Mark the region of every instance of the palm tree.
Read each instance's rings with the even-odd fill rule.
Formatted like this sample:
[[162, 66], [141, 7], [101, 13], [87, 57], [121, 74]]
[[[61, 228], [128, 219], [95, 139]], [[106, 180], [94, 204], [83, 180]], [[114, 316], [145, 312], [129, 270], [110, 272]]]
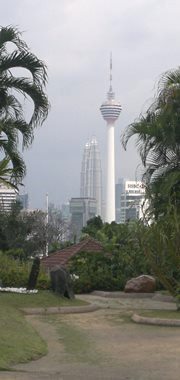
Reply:
[[[157, 216], [164, 212], [169, 202], [179, 206], [180, 184], [180, 105], [180, 69], [168, 72], [162, 76], [159, 82], [156, 100], [148, 110], [145, 116], [141, 115], [138, 121], [129, 125], [122, 139], [123, 145], [125, 149], [129, 140], [133, 135], [137, 136], [136, 144], [138, 148], [142, 162], [144, 166], [145, 170], [143, 178], [147, 186], [151, 205], [157, 212]], [[161, 205], [160, 209], [158, 212], [158, 205]]]
[[[22, 40], [20, 32], [12, 26], [0, 28], [0, 148], [4, 153], [6, 158], [10, 160], [12, 166], [14, 179], [18, 184], [25, 174], [25, 165], [23, 160], [19, 151], [19, 136], [22, 135], [22, 148], [28, 147], [33, 141], [35, 127], [42, 124], [48, 115], [49, 105], [47, 97], [44, 90], [47, 80], [47, 72], [45, 64], [29, 51], [29, 49], [25, 42]], [[21, 100], [21, 94], [25, 99], [28, 98], [32, 101], [33, 109], [30, 120], [26, 119]], [[15, 68], [23, 69], [26, 76], [20, 76], [16, 74]], [[13, 52], [8, 52], [6, 44], [10, 42], [14, 47]]]

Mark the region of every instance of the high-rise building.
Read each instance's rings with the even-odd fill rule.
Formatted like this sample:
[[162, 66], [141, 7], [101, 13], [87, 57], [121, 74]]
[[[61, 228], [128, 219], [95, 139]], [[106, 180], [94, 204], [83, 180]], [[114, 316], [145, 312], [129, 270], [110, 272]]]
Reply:
[[13, 203], [15, 203], [17, 198], [18, 192], [17, 190], [11, 187], [7, 187], [7, 186], [1, 184], [0, 187], [0, 209], [6, 212], [10, 211]]
[[23, 193], [25, 194], [20, 194], [17, 196], [17, 200], [20, 202], [23, 209], [26, 210], [29, 208], [29, 200], [28, 193]]
[[115, 100], [115, 96], [112, 89], [112, 56], [110, 59], [110, 87], [107, 96], [107, 100], [101, 105], [100, 110], [104, 119], [106, 120], [107, 124], [107, 162], [106, 177], [107, 181], [106, 186], [106, 206], [105, 221], [109, 223], [115, 220], [115, 154], [114, 139], [114, 135], [115, 123], [119, 116], [121, 111], [121, 105]]
[[85, 146], [84, 151], [81, 170], [80, 198], [92, 198], [96, 199], [97, 208], [96, 211], [96, 215], [102, 216], [102, 175], [101, 164], [100, 153], [96, 137], [93, 137]]
[[143, 207], [145, 196], [145, 187], [142, 181], [133, 181], [125, 180], [121, 179], [117, 185], [116, 183], [116, 222], [119, 223], [124, 223], [128, 221], [135, 220], [142, 218], [143, 214]]

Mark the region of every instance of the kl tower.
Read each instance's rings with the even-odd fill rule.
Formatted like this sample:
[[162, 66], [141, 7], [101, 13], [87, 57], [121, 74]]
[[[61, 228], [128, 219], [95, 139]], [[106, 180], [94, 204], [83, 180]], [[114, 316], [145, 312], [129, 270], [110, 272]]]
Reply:
[[107, 100], [101, 105], [100, 110], [103, 117], [107, 123], [107, 155], [106, 184], [106, 207], [105, 222], [110, 223], [115, 220], [115, 152], [114, 135], [115, 123], [119, 116], [121, 111], [121, 107], [120, 103], [115, 100], [115, 95], [112, 89], [112, 54], [110, 60], [110, 86], [109, 90], [107, 94]]

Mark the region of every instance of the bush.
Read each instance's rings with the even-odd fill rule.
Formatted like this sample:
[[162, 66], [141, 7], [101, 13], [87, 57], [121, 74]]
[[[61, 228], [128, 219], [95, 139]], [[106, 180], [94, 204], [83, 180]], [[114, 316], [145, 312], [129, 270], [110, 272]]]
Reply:
[[79, 276], [79, 279], [74, 279], [74, 292], [79, 293], [90, 292], [94, 290], [112, 291], [123, 290], [126, 283], [130, 278], [138, 276], [142, 274], [151, 274], [151, 273], [147, 259], [142, 252], [134, 247], [122, 247], [121, 249], [117, 250], [110, 254], [102, 252], [82, 252], [72, 258], [69, 264], [70, 273]]
[[51, 288], [51, 283], [50, 278], [41, 268], [40, 271], [37, 282], [36, 288], [40, 290], [47, 290]]
[[[6, 254], [1, 252], [0, 255], [0, 278], [3, 287], [27, 287], [29, 276], [31, 269], [32, 263], [30, 262], [21, 262], [20, 260], [16, 260], [7, 256]], [[36, 288], [39, 289], [49, 289], [50, 287], [50, 282], [49, 278], [43, 270], [42, 271], [41, 269], [39, 274]]]
[[0, 278], [2, 282], [3, 287], [26, 287], [29, 275], [28, 268], [27, 264], [23, 263], [18, 260], [13, 260], [15, 259], [10, 258], [4, 254], [0, 254]]

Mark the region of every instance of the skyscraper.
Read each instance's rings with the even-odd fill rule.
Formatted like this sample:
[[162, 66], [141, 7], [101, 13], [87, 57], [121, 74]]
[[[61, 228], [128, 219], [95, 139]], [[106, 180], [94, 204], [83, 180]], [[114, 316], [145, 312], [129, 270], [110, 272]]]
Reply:
[[97, 208], [96, 213], [97, 215], [101, 216], [102, 210], [101, 212], [102, 204], [102, 175], [101, 164], [100, 153], [96, 137], [93, 137], [85, 146], [84, 151], [81, 170], [81, 178], [80, 193], [80, 197], [88, 198], [92, 198], [96, 199], [97, 204]]
[[106, 120], [107, 124], [107, 160], [106, 181], [107, 179], [106, 186], [106, 210], [105, 221], [109, 223], [115, 220], [115, 157], [114, 138], [114, 134], [115, 122], [118, 118], [120, 114], [121, 110], [121, 106], [115, 99], [115, 95], [112, 89], [112, 55], [110, 58], [110, 87], [107, 96], [107, 100], [101, 105], [100, 110], [104, 119]]
[[145, 200], [145, 185], [140, 181], [136, 181], [126, 180], [121, 178], [117, 184], [116, 185], [116, 222], [119, 223], [126, 223], [127, 221], [136, 220], [142, 218], [146, 207]]
[[8, 187], [2, 184], [0, 186], [0, 210], [7, 212], [11, 211], [11, 206], [12, 208], [13, 203], [15, 203], [17, 198], [18, 192], [19, 191], [13, 188], [9, 187]]

